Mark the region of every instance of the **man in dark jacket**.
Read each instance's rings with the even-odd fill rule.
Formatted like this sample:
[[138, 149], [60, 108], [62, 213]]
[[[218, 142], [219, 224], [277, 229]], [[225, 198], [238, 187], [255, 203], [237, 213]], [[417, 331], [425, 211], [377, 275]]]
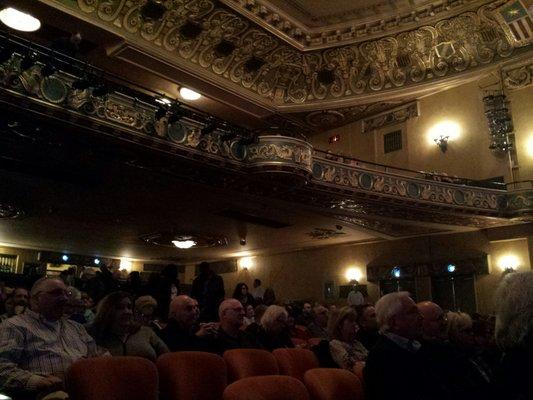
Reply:
[[218, 320], [218, 307], [224, 298], [225, 294], [224, 286], [222, 278], [218, 275], [211, 271], [209, 263], [203, 261], [199, 266], [199, 274], [194, 280], [192, 286], [191, 297], [197, 300], [199, 304], [200, 312], [199, 320], [205, 322]]

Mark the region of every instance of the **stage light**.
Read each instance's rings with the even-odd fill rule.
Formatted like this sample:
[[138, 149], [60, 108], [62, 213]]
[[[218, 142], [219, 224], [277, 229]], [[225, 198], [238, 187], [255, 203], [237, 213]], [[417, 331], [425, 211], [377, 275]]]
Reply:
[[101, 259], [95, 258], [93, 262], [94, 262], [95, 265], [99, 265], [101, 261], [99, 260]]
[[64, 254], [63, 256], [62, 254], [62, 260], [65, 262], [67, 262], [69, 259], [68, 255]]
[[400, 278], [401, 274], [401, 269], [398, 267], [394, 267], [391, 272], [391, 275], [395, 278]]
[[455, 272], [456, 268], [457, 267], [453, 264], [449, 264], [447, 267], [447, 271], [450, 273], [451, 273]]

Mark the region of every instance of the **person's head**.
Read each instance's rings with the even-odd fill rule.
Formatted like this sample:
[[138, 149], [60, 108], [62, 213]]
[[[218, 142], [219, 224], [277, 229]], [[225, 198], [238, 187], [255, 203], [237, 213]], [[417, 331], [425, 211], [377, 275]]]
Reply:
[[186, 295], [179, 295], [174, 298], [170, 304], [169, 311], [169, 319], [172, 319], [176, 321], [181, 325], [187, 328], [192, 327], [198, 321], [199, 315], [199, 309], [198, 302], [194, 299]]
[[83, 304], [86, 309], [90, 309], [94, 307], [94, 300], [90, 297], [88, 293], [84, 292], [81, 292], [81, 300]]
[[46, 319], [52, 321], [59, 320], [63, 315], [68, 302], [68, 292], [67, 287], [61, 279], [47, 278], [41, 278], [34, 283], [30, 293], [30, 302], [32, 310], [42, 315]]
[[310, 315], [312, 312], [312, 306], [309, 302], [305, 302], [303, 305], [302, 309], [302, 313], [305, 315]]
[[265, 304], [268, 306], [273, 305], [276, 301], [276, 297], [273, 289], [271, 288], [266, 288], [264, 293], [263, 300], [264, 304]]
[[422, 317], [422, 335], [424, 339], [431, 341], [442, 341], [447, 339], [447, 321], [445, 313], [440, 306], [430, 301], [425, 301], [417, 304], [418, 309]]
[[246, 318], [250, 319], [255, 317], [255, 313], [253, 305], [249, 304], [248, 304], [245, 309], [245, 314]]
[[17, 287], [12, 291], [13, 301], [15, 306], [21, 306], [25, 307], [28, 306], [29, 302], [29, 294], [27, 289], [19, 287]]
[[151, 296], [147, 295], [145, 296], [141, 296], [135, 300], [134, 307], [136, 319], [143, 325], [148, 326], [150, 322], [154, 320], [155, 316], [155, 312], [157, 308], [157, 301]]
[[134, 327], [133, 312], [133, 302], [129, 293], [121, 291], [117, 291], [109, 294], [100, 300], [97, 306], [97, 311], [92, 325], [97, 336], [102, 337], [107, 335], [112, 332], [126, 332]]
[[12, 294], [9, 294], [4, 303], [5, 312], [9, 318], [14, 315], [15, 315], [15, 309], [14, 300]]
[[255, 320], [258, 324], [259, 323], [265, 311], [267, 310], [268, 306], [264, 304], [259, 304], [261, 305], [258, 305], [254, 308]]
[[253, 287], [256, 288], [260, 287], [262, 282], [260, 281], [262, 280], [255, 278], [257, 279], [254, 279], [253, 283]]
[[209, 275], [211, 271], [210, 269], [210, 265], [209, 263], [204, 261], [199, 264], [199, 271], [200, 275]]
[[468, 314], [459, 312], [447, 312], [447, 323], [448, 327], [447, 334], [450, 342], [460, 349], [469, 349], [474, 346], [474, 342], [472, 326], [473, 326], [472, 319]]
[[378, 300], [375, 306], [376, 316], [379, 329], [381, 333], [385, 333], [390, 332], [409, 339], [415, 339], [421, 336], [422, 322], [422, 318], [415, 303], [410, 297], [408, 292], [396, 292], [387, 294]]
[[320, 305], [313, 307], [314, 319], [316, 324], [322, 327], [326, 327], [328, 323], [328, 319], [329, 313], [327, 308], [321, 305]]
[[233, 295], [233, 298], [239, 299], [245, 297], [248, 293], [248, 286], [244, 283], [241, 282], [236, 285]]
[[359, 329], [357, 322], [357, 315], [355, 310], [351, 307], [345, 306], [331, 314], [328, 329], [329, 334], [332, 339], [336, 339], [348, 343], [353, 342]]
[[495, 294], [496, 304], [496, 315], [495, 338], [498, 345], [504, 349], [510, 349], [525, 346], [528, 339], [530, 340], [533, 333], [533, 271], [526, 272], [516, 272], [506, 275], [500, 284]]
[[139, 271], [133, 271], [129, 273], [128, 280], [131, 282], [129, 283], [137, 284], [141, 283], [141, 277]]
[[67, 306], [65, 309], [65, 315], [69, 316], [76, 313], [83, 311], [85, 308], [81, 298], [81, 292], [76, 288], [72, 286], [67, 286], [68, 295], [68, 299]]
[[243, 306], [238, 300], [234, 299], [226, 299], [220, 304], [219, 309], [219, 316], [221, 328], [225, 330], [229, 329], [233, 330], [238, 329], [243, 325], [243, 320], [245, 315], [245, 311]]
[[378, 330], [375, 307], [370, 304], [365, 304], [354, 307], [358, 316], [358, 324], [361, 330], [367, 332], [374, 332]]
[[287, 331], [289, 326], [287, 325], [288, 319], [288, 313], [283, 307], [275, 305], [270, 305], [265, 311], [260, 321], [261, 326], [271, 335], [277, 335]]

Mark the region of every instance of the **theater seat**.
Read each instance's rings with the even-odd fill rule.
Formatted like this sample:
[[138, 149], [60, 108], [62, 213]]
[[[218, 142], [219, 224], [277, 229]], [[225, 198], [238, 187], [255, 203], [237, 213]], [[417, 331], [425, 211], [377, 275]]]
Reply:
[[167, 353], [160, 356], [156, 363], [160, 379], [160, 400], [220, 400], [227, 383], [227, 374], [226, 365], [222, 357], [214, 354], [202, 352], [177, 352], [173, 353]]
[[99, 357], [79, 360], [72, 365], [67, 372], [65, 381], [66, 389], [71, 399], [77, 400], [158, 400], [158, 376], [155, 364], [146, 359], [138, 357]]
[[364, 399], [364, 392], [361, 382], [357, 376], [349, 371], [341, 369], [327, 368], [319, 368], [306, 371], [304, 378], [304, 383], [308, 390], [311, 400], [335, 400], [342, 399], [359, 400]]
[[305, 387], [301, 382], [294, 378], [287, 376], [271, 375], [273, 376], [261, 376], [245, 378], [235, 382], [229, 385], [224, 392], [223, 400], [309, 400], [309, 396]]
[[307, 370], [319, 367], [319, 363], [314, 353], [310, 350], [297, 348], [293, 349], [283, 348], [273, 350], [273, 354], [277, 361], [280, 374], [290, 376], [303, 382], [304, 375]]
[[228, 382], [233, 382], [240, 379], [254, 376], [271, 375], [277, 375], [279, 371], [276, 360], [272, 354], [265, 350], [253, 349], [233, 349], [225, 352], [223, 356], [228, 370]]
[[366, 363], [363, 361], [357, 361], [354, 366], [353, 369], [354, 374], [358, 377], [362, 384], [364, 384], [364, 380], [363, 371]]

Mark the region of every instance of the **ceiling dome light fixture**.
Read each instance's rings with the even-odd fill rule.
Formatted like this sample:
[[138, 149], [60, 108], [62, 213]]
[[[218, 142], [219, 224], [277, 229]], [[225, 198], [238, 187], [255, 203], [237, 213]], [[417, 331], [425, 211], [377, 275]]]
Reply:
[[179, 240], [173, 240], [172, 243], [175, 246], [180, 249], [188, 249], [194, 246], [196, 246], [197, 242], [191, 239], [181, 239]]
[[28, 32], [32, 32], [37, 30], [41, 27], [41, 23], [38, 19], [34, 17], [29, 14], [25, 13], [14, 8], [9, 7], [1, 10], [0, 13], [0, 21], [10, 28], [20, 31]]
[[195, 101], [201, 98], [201, 94], [191, 89], [184, 87], [182, 87], [179, 92], [180, 92], [180, 96], [185, 100]]

